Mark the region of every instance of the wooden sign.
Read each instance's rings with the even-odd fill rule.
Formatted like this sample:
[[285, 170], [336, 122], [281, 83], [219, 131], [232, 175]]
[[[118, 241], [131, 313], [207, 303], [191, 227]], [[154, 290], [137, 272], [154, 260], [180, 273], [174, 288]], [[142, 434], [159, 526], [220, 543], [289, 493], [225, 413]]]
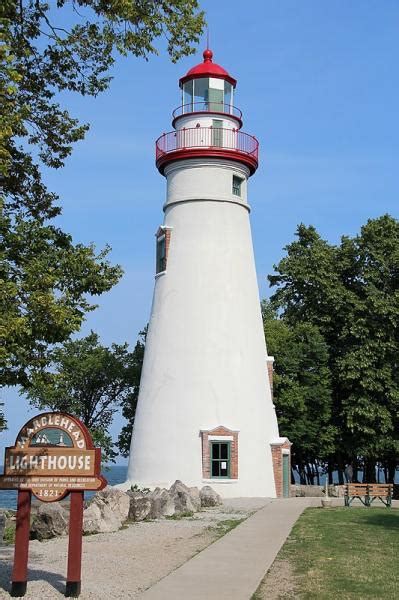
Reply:
[[40, 501], [51, 502], [58, 501], [71, 493], [67, 581], [66, 596], [79, 597], [81, 582], [81, 567], [83, 508], [84, 491], [102, 490], [108, 484], [100, 472], [101, 464], [101, 450], [94, 447], [89, 431], [77, 418], [65, 413], [43, 413], [33, 418], [24, 425], [18, 435], [14, 446], [5, 449], [4, 474], [0, 476], [0, 489], [11, 489], [18, 490], [18, 500], [14, 562], [11, 596], [25, 596], [27, 585], [27, 570], [31, 497], [32, 492]]

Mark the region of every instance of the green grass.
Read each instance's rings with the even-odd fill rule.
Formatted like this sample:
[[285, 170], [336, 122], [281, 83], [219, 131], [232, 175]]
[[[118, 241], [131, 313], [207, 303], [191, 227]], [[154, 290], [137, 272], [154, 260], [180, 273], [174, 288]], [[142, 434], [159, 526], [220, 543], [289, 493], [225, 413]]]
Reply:
[[398, 597], [399, 583], [399, 511], [394, 509], [378, 508], [367, 509], [353, 508], [318, 509], [312, 508], [306, 510], [298, 520], [278, 557], [291, 563], [297, 578], [297, 597], [303, 599], [334, 599], [339, 596], [340, 600], [353, 600], [391, 598]]
[[164, 517], [168, 520], [180, 520], [184, 518], [188, 518], [193, 517], [194, 513], [195, 512], [190, 511], [186, 511], [184, 512], [176, 513], [172, 515]]
[[15, 542], [15, 526], [11, 525], [7, 525], [4, 530], [3, 541], [5, 544], [9, 545], [13, 545]]
[[212, 530], [216, 531], [218, 538], [221, 537], [236, 527], [245, 520], [246, 520], [247, 517], [243, 518], [235, 519], [231, 519], [220, 521], [213, 527], [208, 528]]

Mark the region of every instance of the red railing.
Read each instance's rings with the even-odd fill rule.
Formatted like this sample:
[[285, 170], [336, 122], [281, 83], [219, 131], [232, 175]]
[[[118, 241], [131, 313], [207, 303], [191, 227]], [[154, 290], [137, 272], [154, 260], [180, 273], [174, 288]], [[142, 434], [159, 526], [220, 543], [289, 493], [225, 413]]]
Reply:
[[253, 160], [258, 161], [258, 149], [259, 145], [258, 141], [255, 137], [236, 129], [219, 128], [210, 126], [212, 127], [205, 127], [185, 128], [167, 133], [160, 136], [156, 142], [156, 159], [157, 161], [165, 155], [169, 153], [181, 150], [200, 149], [207, 149], [226, 151], [236, 151], [251, 156]]
[[204, 101], [186, 104], [185, 104], [175, 109], [172, 114], [173, 119], [184, 115], [185, 116], [193, 113], [197, 113], [208, 112], [225, 114], [233, 116], [237, 118], [241, 121], [242, 117], [242, 111], [236, 107], [232, 105], [219, 102], [211, 102]]

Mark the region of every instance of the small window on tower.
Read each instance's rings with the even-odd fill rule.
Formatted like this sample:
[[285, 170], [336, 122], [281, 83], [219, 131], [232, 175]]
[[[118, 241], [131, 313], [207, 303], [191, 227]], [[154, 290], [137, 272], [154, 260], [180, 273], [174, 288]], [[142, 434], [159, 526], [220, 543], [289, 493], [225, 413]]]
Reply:
[[156, 257], [156, 273], [162, 272], [166, 270], [166, 238], [165, 233], [157, 238]]
[[230, 478], [230, 442], [211, 442], [211, 478]]
[[241, 197], [241, 192], [242, 182], [243, 180], [239, 177], [235, 175], [233, 175], [232, 186], [232, 191], [233, 195], [235, 195]]

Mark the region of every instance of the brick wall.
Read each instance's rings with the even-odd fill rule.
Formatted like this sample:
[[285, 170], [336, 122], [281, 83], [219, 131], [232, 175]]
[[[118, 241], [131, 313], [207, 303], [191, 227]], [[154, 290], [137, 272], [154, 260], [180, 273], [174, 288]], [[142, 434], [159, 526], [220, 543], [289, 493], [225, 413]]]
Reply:
[[269, 357], [271, 356], [267, 357], [267, 366], [269, 381], [271, 391], [272, 401], [273, 399], [273, 371], [274, 357]]
[[230, 479], [238, 479], [238, 431], [233, 431], [222, 426], [220, 426], [212, 430], [201, 431], [202, 443], [202, 471], [204, 479], [211, 479], [210, 464], [210, 443], [209, 438], [210, 436], [233, 437], [233, 440], [226, 440], [230, 442]]
[[171, 228], [163, 226], [160, 226], [156, 234], [157, 245], [158, 243], [159, 238], [164, 236], [165, 240], [165, 256], [161, 267], [158, 263], [158, 246], [157, 246], [156, 257], [156, 273], [162, 272], [166, 270], [167, 266], [168, 257], [171, 238]]
[[[283, 497], [283, 450], [289, 450], [289, 467], [288, 471], [290, 479], [291, 475], [291, 453], [290, 455], [291, 444], [287, 438], [284, 442], [280, 443], [272, 443], [271, 445], [272, 459], [274, 475], [276, 491], [277, 498]], [[290, 480], [289, 482], [289, 491], [290, 489]]]

